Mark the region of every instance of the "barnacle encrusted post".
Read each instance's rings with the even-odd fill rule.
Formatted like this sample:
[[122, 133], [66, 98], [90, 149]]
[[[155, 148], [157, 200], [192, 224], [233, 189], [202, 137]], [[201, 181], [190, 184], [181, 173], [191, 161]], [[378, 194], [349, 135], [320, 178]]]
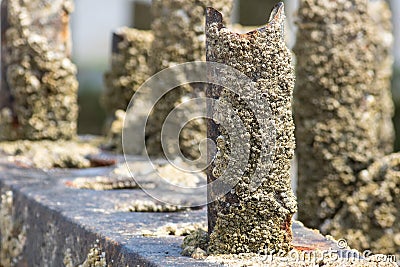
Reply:
[[[378, 1], [338, 1], [340, 4], [332, 5], [326, 1], [303, 1], [300, 9], [299, 40], [296, 50], [298, 55], [298, 87], [295, 92], [296, 100], [295, 108], [296, 114], [299, 161], [299, 218], [309, 225], [320, 228], [324, 233], [328, 233], [336, 238], [346, 238], [350, 246], [359, 250], [370, 250], [375, 253], [400, 254], [400, 228], [397, 222], [400, 218], [399, 185], [400, 154], [382, 155], [393, 150], [393, 126], [391, 120], [393, 113], [393, 105], [390, 92], [390, 80], [393, 60], [391, 49], [393, 41], [390, 10], [385, 0]], [[322, 44], [321, 40], [331, 40]]]
[[[149, 62], [149, 58], [151, 45], [154, 39], [152, 31], [139, 30], [126, 27], [121, 27], [114, 32], [112, 38], [112, 53], [110, 70], [104, 74], [104, 81], [106, 88], [102, 95], [101, 101], [108, 114], [107, 126], [108, 130], [105, 147], [118, 152], [122, 152], [122, 131], [124, 124], [124, 120], [126, 116], [125, 111], [129, 103], [133, 96], [140, 87], [152, 74]], [[136, 154], [141, 154], [143, 149], [142, 146], [136, 150], [125, 147], [125, 153]], [[134, 115], [137, 117], [137, 111]]]
[[[263, 114], [271, 119], [275, 128], [275, 153], [272, 157], [270, 166], [261, 168], [264, 172], [256, 173], [256, 168], [264, 164], [260, 159], [260, 151], [266, 149], [259, 139], [269, 131], [261, 128], [255, 114], [261, 106], [250, 109], [242, 100], [247, 98], [246, 94], [240, 96], [228, 90], [210, 84], [207, 90], [207, 97], [232, 104], [243, 124], [250, 141], [239, 145], [249, 149], [249, 156], [246, 160], [245, 171], [229, 193], [209, 204], [208, 209], [209, 229], [210, 237], [209, 252], [216, 254], [257, 252], [262, 251], [274, 252], [290, 250], [292, 237], [291, 228], [292, 215], [296, 212], [296, 200], [291, 188], [289, 169], [295, 146], [294, 131], [291, 108], [292, 93], [295, 78], [292, 63], [291, 53], [285, 44], [283, 30], [285, 17], [283, 4], [280, 3], [273, 9], [270, 20], [266, 26], [246, 34], [233, 33], [224, 27], [221, 14], [212, 8], [207, 9], [206, 33], [207, 61], [221, 63], [236, 69], [248, 77], [255, 84], [253, 94], [264, 97], [260, 105], [268, 105], [272, 114]], [[218, 178], [231, 158], [230, 151], [231, 133], [214, 120], [208, 120], [208, 137], [217, 144], [217, 155], [208, 170], [208, 179], [209, 185]], [[252, 175], [261, 177], [262, 182], [256, 189], [251, 189], [250, 183]], [[210, 200], [214, 199], [215, 189], [212, 185], [208, 195]], [[210, 104], [211, 115], [218, 111]], [[214, 156], [209, 154], [209, 161], [213, 160]], [[231, 116], [227, 114], [225, 118], [229, 121]]]
[[[157, 72], [177, 64], [195, 61], [205, 60], [205, 36], [204, 32], [206, 7], [211, 6], [219, 10], [229, 18], [233, 5], [233, 0], [200, 0], [196, 1], [188, 0], [171, 0], [167, 1], [159, 0], [152, 1], [152, 9], [154, 20], [151, 27], [154, 34], [154, 40], [151, 47], [152, 54], [150, 58], [150, 64], [153, 74]], [[201, 97], [203, 92], [202, 85], [190, 85], [186, 84], [174, 89], [165, 95], [154, 108], [154, 111], [148, 122], [148, 126], [146, 130], [147, 148], [149, 154], [160, 155], [162, 151], [160, 137], [161, 127], [165, 119], [172, 109], [183, 102], [185, 98]], [[182, 153], [187, 157], [192, 159], [196, 159], [201, 155], [198, 147], [199, 141], [206, 137], [206, 124], [203, 120], [199, 119], [197, 120], [192, 120], [183, 128], [179, 138], [179, 142]], [[189, 106], [188, 114], [193, 113]]]
[[129, 102], [136, 91], [151, 75], [151, 69], [149, 66], [149, 57], [151, 45], [154, 39], [151, 31], [140, 30], [124, 27], [118, 29], [113, 33], [112, 42], [112, 50], [111, 67], [109, 71], [105, 73], [104, 78], [106, 89], [102, 97], [102, 102], [109, 114], [112, 115], [119, 109], [125, 110], [128, 106]]
[[27, 1], [11, 0], [3, 0], [2, 5], [2, 51], [1, 55], [2, 75], [2, 82], [0, 98], [0, 140], [10, 140], [27, 139], [31, 140], [50, 139], [70, 139], [76, 135], [78, 109], [77, 102], [77, 93], [78, 83], [76, 77], [76, 68], [70, 59], [70, 53], [71, 45], [69, 27], [69, 15], [73, 8], [73, 3], [69, 0], [48, 1], [42, 0]]
[[360, 183], [358, 176], [361, 171], [369, 166], [375, 159], [379, 158], [392, 149], [393, 127], [390, 119], [393, 113], [393, 105], [390, 99], [390, 70], [391, 60], [389, 52], [391, 44], [390, 17], [388, 9], [376, 15], [378, 19], [371, 19], [372, 3], [367, 0], [344, 1], [316, 0], [301, 0], [299, 10], [299, 28], [295, 50], [297, 57], [297, 83], [294, 95], [294, 101], [299, 175], [298, 173], [299, 219], [309, 226], [319, 228], [325, 233], [332, 230], [332, 220], [338, 211], [348, 204], [348, 197], [357, 190]]
[[152, 11], [154, 20], [151, 26], [156, 40], [152, 44], [152, 48], [153, 54], [151, 58], [151, 64], [154, 73], [177, 64], [182, 63], [190, 62], [198, 60], [205, 60], [205, 36], [204, 31], [206, 7], [211, 6], [216, 9], [229, 18], [231, 14], [233, 6], [233, 0], [199, 0], [195, 1], [189, 0], [172, 0], [168, 1], [156, 0], [152, 3]]

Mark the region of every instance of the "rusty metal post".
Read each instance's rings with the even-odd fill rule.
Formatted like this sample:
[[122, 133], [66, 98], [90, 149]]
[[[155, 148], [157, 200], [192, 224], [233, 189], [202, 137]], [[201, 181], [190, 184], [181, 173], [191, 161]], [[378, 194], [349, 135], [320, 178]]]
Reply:
[[28, 139], [32, 140], [49, 139], [69, 139], [75, 136], [78, 110], [77, 103], [77, 92], [78, 84], [76, 78], [76, 68], [70, 60], [71, 46], [69, 23], [69, 15], [73, 8], [73, 3], [69, 0], [55, 0], [51, 1], [43, 0], [27, 1], [23, 2], [15, 0], [3, 0], [2, 5], [2, 28], [1, 32], [2, 44], [1, 62], [2, 68], [2, 79], [0, 99], [0, 140], [9, 140]]
[[[215, 191], [219, 189], [211, 187], [208, 193], [209, 200], [215, 200], [208, 205], [208, 221], [210, 237], [209, 253], [234, 253], [290, 251], [291, 247], [291, 219], [296, 210], [296, 201], [290, 185], [290, 161], [293, 157], [295, 144], [294, 135], [294, 127], [291, 111], [292, 92], [294, 85], [294, 70], [291, 64], [291, 54], [285, 44], [283, 30], [285, 17], [283, 3], [276, 5], [267, 26], [245, 34], [232, 33], [224, 27], [222, 15], [210, 7], [207, 11], [206, 27], [207, 61], [221, 63], [236, 69], [252, 80], [256, 87], [250, 93], [263, 99], [255, 110], [244, 104], [241, 99], [246, 99], [247, 95], [237, 96], [213, 85], [207, 89], [207, 98], [230, 102], [243, 123], [246, 134], [250, 137], [249, 142], [237, 145], [249, 148], [250, 152], [244, 173], [232, 190], [219, 199], [215, 199]], [[217, 154], [216, 158], [209, 150], [209, 161], [214, 160], [207, 173], [209, 184], [219, 178], [226, 164], [219, 158], [227, 156], [229, 161], [232, 157], [228, 144], [235, 133], [229, 132], [217, 122], [208, 120], [208, 137], [217, 144]], [[270, 106], [270, 112], [261, 115], [262, 119], [270, 119], [275, 129], [275, 154], [272, 156], [270, 166], [265, 166], [265, 162], [259, 160], [263, 149], [270, 150], [272, 146], [266, 148], [260, 140], [260, 136], [267, 135], [269, 130], [262, 128], [256, 114], [266, 106]], [[251, 189], [251, 175], [258, 175], [264, 181], [255, 189]], [[216, 111], [215, 106], [209, 105], [208, 110], [213, 119]], [[261, 173], [256, 173], [259, 166], [264, 166]], [[226, 115], [228, 121], [230, 116]]]
[[[1, 58], [4, 58], [6, 54], [6, 41], [5, 37], [6, 31], [8, 27], [8, 16], [7, 11], [8, 1], [2, 1], [1, 4]], [[6, 78], [5, 80], [6, 74], [6, 69], [5, 64], [1, 64], [1, 77], [0, 98], [0, 110], [7, 106], [10, 106], [12, 100], [10, 98], [10, 93], [7, 87]]]
[[[216, 142], [216, 140], [220, 134], [219, 128], [216, 122], [212, 119], [213, 115], [213, 105], [210, 101], [211, 99], [216, 100], [220, 97], [220, 95], [222, 88], [216, 85], [211, 84], [206, 88], [207, 106], [207, 138]], [[212, 187], [209, 187], [207, 194], [208, 202], [207, 208], [208, 224], [208, 234], [211, 235], [213, 231], [216, 224], [217, 218], [218, 206], [216, 201], [212, 201], [215, 199], [215, 194]], [[206, 171], [207, 173], [207, 183], [210, 184], [218, 178], [213, 175], [213, 170], [215, 166], [214, 162], [215, 153], [215, 149], [212, 150], [211, 143], [207, 143], [207, 161], [210, 164]], [[222, 28], [223, 22], [223, 18], [222, 14], [211, 8], [208, 8], [206, 15], [206, 31], [212, 23], [218, 23]], [[216, 60], [212, 56], [208, 56], [208, 51], [211, 49], [209, 44], [206, 40], [207, 61]], [[233, 203], [237, 201], [229, 200], [233, 197], [229, 191], [225, 197], [228, 202]]]

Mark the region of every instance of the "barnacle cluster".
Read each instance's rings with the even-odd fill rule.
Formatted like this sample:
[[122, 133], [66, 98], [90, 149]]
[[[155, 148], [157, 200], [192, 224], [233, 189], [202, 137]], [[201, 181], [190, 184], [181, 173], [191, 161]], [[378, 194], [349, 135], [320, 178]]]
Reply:
[[[243, 35], [233, 33], [226, 28], [218, 21], [210, 22], [206, 29], [207, 43], [207, 60], [225, 64], [236, 69], [244, 74], [253, 81], [253, 89], [245, 88], [235, 93], [226, 89], [221, 89], [218, 96], [218, 102], [230, 102], [235, 112], [243, 123], [242, 129], [224, 130], [223, 124], [228, 125], [233, 123], [233, 116], [225, 114], [223, 123], [219, 126], [220, 136], [216, 138], [218, 159], [230, 153], [227, 140], [231, 140], [236, 136], [249, 136], [249, 143], [240, 144], [241, 149], [249, 150], [249, 158], [243, 158], [247, 163], [243, 175], [238, 179], [236, 184], [228, 194], [215, 201], [212, 208], [216, 210], [216, 221], [210, 235], [210, 243], [208, 249], [211, 254], [242, 253], [265, 251], [289, 251], [291, 247], [291, 217], [296, 211], [296, 201], [290, 185], [290, 161], [293, 157], [295, 145], [294, 134], [294, 127], [291, 110], [292, 91], [294, 86], [294, 71], [291, 61], [291, 54], [285, 44], [282, 28], [284, 21], [283, 7], [280, 6], [277, 13], [272, 15], [272, 20], [265, 27]], [[262, 140], [272, 134], [271, 130], [261, 127], [254, 113], [260, 113], [258, 117], [271, 119], [275, 129], [275, 146], [276, 152], [269, 163], [261, 160], [262, 151], [266, 149]], [[225, 171], [217, 168], [225, 166], [224, 161], [217, 159], [212, 173], [217, 175]], [[258, 97], [266, 98], [261, 106], [252, 106], [252, 101]], [[262, 183], [252, 191], [251, 182], [254, 176]], [[263, 107], [269, 103], [269, 110]]]
[[152, 200], [136, 200], [126, 203], [120, 203], [116, 205], [115, 209], [120, 211], [133, 212], [174, 212], [187, 210], [187, 208], [169, 204]]
[[211, 6], [218, 10], [229, 18], [233, 5], [233, 0], [227, 0], [214, 1], [210, 0], [199, 0], [193, 1], [183, 0], [173, 0], [169, 1], [155, 0], [152, 5], [152, 10], [154, 18], [152, 25], [152, 29], [154, 34], [155, 40], [152, 44], [153, 55], [150, 63], [154, 73], [177, 64], [199, 60], [205, 60], [205, 37], [204, 33], [205, 21], [205, 15], [206, 7]]
[[98, 267], [105, 267], [107, 266], [106, 255], [104, 251], [103, 253], [100, 247], [99, 249], [96, 245], [95, 247], [91, 248], [88, 254], [86, 260], [81, 264], [77, 266], [80, 267], [93, 267], [91, 266]]
[[66, 267], [102, 267], [111, 266], [107, 264], [106, 255], [106, 254], [99, 245], [99, 240], [96, 240], [96, 242], [93, 246], [89, 251], [84, 262], [81, 264], [76, 263], [73, 258], [71, 249], [69, 248], [68, 247], [64, 253], [64, 257], [63, 262]]
[[392, 197], [393, 193], [383, 186], [388, 183], [394, 186], [396, 181], [389, 176], [381, 179], [381, 174], [372, 175], [367, 184], [362, 177], [376, 167], [382, 157], [393, 150], [393, 126], [391, 120], [393, 112], [390, 90], [391, 65], [393, 60], [390, 54], [392, 40], [389, 8], [384, 1], [357, 0], [353, 1], [329, 1], [303, 0], [300, 5], [297, 41], [295, 52], [297, 56], [297, 75], [298, 81], [295, 91], [295, 100], [294, 104], [299, 165], [298, 187], [299, 205], [299, 219], [309, 226], [321, 229], [323, 233], [329, 233], [338, 238], [345, 236], [350, 242], [351, 246], [358, 249], [373, 248], [378, 252], [395, 252], [393, 242], [385, 243], [377, 236], [398, 233], [397, 229], [390, 220], [399, 216], [399, 204]]
[[67, 183], [68, 186], [75, 188], [81, 189], [102, 190], [128, 189], [139, 189], [140, 187], [133, 178], [129, 177], [119, 177], [99, 176], [94, 177], [79, 177]]
[[[48, 15], [48, 9], [43, 9], [43, 15], [39, 12], [30, 12], [30, 3], [13, 0], [9, 0], [7, 4], [7, 20], [8, 24], [5, 34], [5, 44], [3, 59], [5, 80], [3, 84], [5, 91], [2, 98], [7, 97], [6, 104], [0, 107], [0, 140], [7, 140], [28, 139], [32, 140], [49, 139], [70, 139], [75, 136], [78, 110], [77, 97], [78, 82], [75, 76], [77, 70], [69, 57], [68, 15], [72, 8], [70, 1], [63, 1], [61, 6], [55, 9], [54, 13]], [[62, 26], [51, 28], [42, 22], [48, 20], [57, 20], [53, 24]]]
[[21, 221], [24, 219], [20, 218], [16, 218], [16, 214], [14, 206], [13, 193], [12, 191], [1, 190], [0, 209], [0, 241], [0, 260], [1, 266], [10, 267], [15, 266], [19, 259], [24, 249], [26, 240], [26, 226]]
[[182, 245], [182, 249], [183, 249], [181, 254], [184, 256], [190, 256], [193, 258], [205, 258], [207, 254], [207, 249], [209, 241], [209, 237], [208, 232], [201, 228], [198, 228], [194, 230], [187, 236], [185, 238]]
[[[143, 230], [142, 233], [143, 236], [172, 236], [170, 235], [177, 236], [188, 236], [192, 233], [196, 231], [199, 231], [206, 232], [204, 229], [206, 228], [204, 224], [202, 223], [168, 223], [168, 224], [161, 226], [154, 230], [156, 231]], [[184, 243], [185, 245], [185, 240]]]
[[[224, 134], [226, 135], [219, 135], [216, 139], [216, 145], [217, 149], [216, 154], [214, 160], [214, 165], [212, 171], [212, 175], [216, 178], [220, 178], [228, 166], [229, 160], [230, 150], [230, 146], [229, 137], [227, 133]], [[221, 132], [224, 130], [223, 128]]]
[[355, 248], [362, 250], [371, 250], [376, 253], [393, 254], [400, 255], [400, 225], [397, 223], [400, 219], [400, 201], [398, 197], [400, 193], [400, 153], [394, 153], [377, 160], [365, 170], [361, 171], [358, 176], [358, 188], [348, 196], [343, 206], [335, 215], [330, 224], [327, 224], [323, 232], [328, 232], [334, 236], [345, 236], [349, 243]]
[[99, 154], [99, 149], [95, 145], [81, 141], [61, 140], [57, 141], [43, 140], [38, 141], [18, 140], [19, 141], [0, 142], [0, 151], [10, 156], [10, 160], [25, 166], [26, 167], [40, 168], [44, 169], [57, 168], [87, 168], [91, 166], [90, 160], [85, 157], [91, 154]]
[[392, 67], [394, 60], [392, 53], [393, 39], [391, 18], [392, 19], [390, 8], [385, 1], [380, 0], [378, 1], [369, 1], [368, 6], [368, 13], [370, 20], [369, 26], [371, 27], [371, 42], [376, 48], [375, 59], [375, 77], [373, 85], [370, 87], [376, 88], [377, 92], [378, 105], [377, 106], [378, 112], [377, 121], [378, 125], [379, 145], [380, 149], [386, 153], [391, 153], [393, 150], [393, 145], [395, 137], [395, 133], [392, 118], [394, 115], [394, 104], [392, 100], [391, 87]]

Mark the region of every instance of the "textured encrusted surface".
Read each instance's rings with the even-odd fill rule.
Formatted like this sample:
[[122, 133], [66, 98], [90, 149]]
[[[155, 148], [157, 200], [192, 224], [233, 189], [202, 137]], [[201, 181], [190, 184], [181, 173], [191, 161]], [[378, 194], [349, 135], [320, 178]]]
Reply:
[[183, 249], [181, 254], [184, 256], [190, 256], [194, 258], [196, 258], [201, 250], [204, 257], [208, 253], [206, 253], [209, 241], [209, 236], [207, 232], [204, 228], [198, 228], [193, 231], [188, 235], [185, 238], [182, 245], [182, 249]]
[[[298, 190], [299, 202], [299, 219], [308, 226], [321, 229], [323, 233], [331, 233], [335, 238], [347, 238], [351, 246], [357, 249], [373, 248], [375, 252], [398, 252], [392, 235], [399, 231], [390, 221], [398, 215], [399, 205], [393, 197], [393, 192], [385, 188], [386, 183], [395, 187], [397, 177], [374, 175], [366, 183], [364, 175], [369, 165], [393, 149], [393, 126], [391, 120], [393, 113], [393, 105], [390, 92], [390, 82], [392, 58], [390, 52], [392, 41], [390, 18], [390, 12], [385, 2], [361, 0], [351, 1], [325, 1], [303, 0], [300, 5], [299, 14], [299, 29], [295, 51], [297, 58], [297, 75], [298, 81], [295, 92], [295, 112], [299, 178]], [[376, 163], [367, 170], [376, 168]]]
[[55, 168], [86, 168], [91, 167], [91, 162], [86, 156], [99, 153], [99, 149], [95, 145], [78, 140], [70, 141], [61, 140], [57, 141], [43, 140], [39, 141], [19, 140], [18, 141], [0, 142], [0, 152], [3, 152], [10, 156], [8, 159], [26, 167], [30, 167], [46, 169]]
[[[154, 41], [151, 48], [152, 52], [150, 59], [150, 64], [153, 73], [180, 63], [205, 60], [205, 37], [204, 33], [205, 17], [205, 11], [207, 6], [211, 6], [219, 10], [229, 18], [233, 5], [233, 0], [221, 0], [217, 1], [205, 0], [173, 0], [169, 1], [155, 0], [152, 5], [152, 9], [154, 20], [152, 24], [152, 28], [154, 35]], [[165, 95], [154, 108], [153, 115], [150, 117], [146, 131], [147, 141], [147, 147], [149, 154], [156, 155], [162, 154], [162, 150], [160, 140], [160, 130], [163, 122], [172, 109], [183, 102], [185, 98], [204, 97], [202, 85], [185, 85], [177, 88]], [[193, 120], [183, 128], [180, 134], [180, 148], [184, 155], [192, 159], [196, 159], [200, 156], [199, 143], [206, 135], [206, 123], [201, 119]], [[188, 107], [188, 114], [192, 113], [190, 107]], [[184, 113], [181, 117], [185, 117]]]
[[0, 140], [28, 139], [32, 140], [49, 139], [69, 139], [76, 134], [76, 124], [78, 111], [77, 100], [78, 83], [76, 77], [76, 66], [70, 61], [69, 14], [72, 10], [72, 2], [68, 0], [58, 1], [50, 3], [40, 0], [25, 2], [14, 0], [9, 0], [3, 3], [8, 6], [2, 15], [7, 17], [7, 25], [2, 28], [3, 41], [2, 58], [4, 80], [2, 84], [2, 93], [0, 109]]
[[[116, 152], [121, 153], [123, 152], [122, 141], [122, 135], [124, 124], [124, 120], [126, 116], [126, 112], [120, 109], [115, 111], [112, 120], [111, 124], [105, 139], [104, 148], [108, 150], [111, 150]], [[125, 151], [126, 150], [127, 147], [125, 147]], [[126, 151], [128, 153], [131, 151]]]
[[400, 215], [400, 201], [399, 197], [400, 191], [400, 153], [394, 153], [377, 160], [366, 170], [361, 171], [359, 175], [359, 185], [356, 191], [351, 194], [346, 200], [346, 202], [333, 219], [329, 226], [323, 230], [337, 237], [345, 237], [351, 246], [360, 250], [364, 250], [369, 249], [376, 253], [394, 254], [400, 256]]
[[102, 101], [108, 112], [112, 115], [119, 109], [125, 110], [127, 107], [133, 95], [136, 91], [151, 75], [151, 73], [148, 62], [151, 44], [153, 41], [153, 35], [151, 31], [145, 31], [124, 27], [119, 29], [114, 33], [113, 40], [113, 52], [111, 62], [111, 70], [105, 73], [104, 78], [106, 89], [102, 97]]
[[76, 267], [74, 266], [83, 267], [106, 267], [110, 265], [107, 265], [106, 257], [106, 253], [102, 251], [103, 250], [97, 246], [99, 245], [95, 244], [93, 248], [90, 249], [84, 262], [83, 263], [78, 265], [74, 264], [72, 258], [71, 254], [71, 250], [69, 247], [65, 252], [64, 258], [63, 262], [65, 266], [66, 267]]
[[205, 60], [205, 37], [204, 33], [205, 21], [205, 15], [206, 7], [210, 6], [221, 12], [226, 18], [230, 17], [233, 5], [233, 0], [220, 0], [216, 1], [210, 0], [171, 0], [169, 1], [155, 0], [152, 5], [152, 10], [154, 18], [152, 25], [152, 29], [154, 33], [155, 40], [152, 45], [153, 54], [151, 58], [151, 65], [154, 73], [177, 64], [199, 60]]
[[380, 142], [379, 146], [385, 153], [389, 153], [393, 152], [393, 147], [395, 136], [394, 126], [391, 118], [394, 116], [394, 104], [392, 99], [391, 88], [392, 66], [393, 66], [394, 58], [392, 54], [393, 40], [394, 42], [392, 31], [392, 18], [390, 8], [386, 2], [382, 0], [374, 1], [370, 0], [368, 6], [368, 14], [371, 21], [370, 25], [372, 29], [372, 34], [371, 39], [377, 50], [375, 54], [375, 73], [376, 77], [374, 83], [371, 87], [376, 89], [378, 92], [377, 100], [378, 104], [377, 107], [379, 111], [377, 119], [379, 130], [378, 134]]
[[[307, 240], [312, 247], [297, 246], [298, 244], [297, 236], [300, 225], [304, 227], [301, 223], [295, 221], [293, 225], [294, 239], [294, 247], [284, 258], [282, 254], [275, 255], [271, 253], [265, 255], [258, 253], [224, 254], [216, 255], [207, 255], [207, 249], [209, 238], [207, 232], [201, 227], [191, 231], [185, 238], [182, 245], [182, 255], [186, 256], [190, 256], [195, 259], [203, 259], [210, 264], [217, 264], [225, 266], [268, 266], [285, 267], [289, 266], [294, 267], [316, 267], [320, 266], [329, 267], [349, 266], [372, 267], [397, 266], [396, 259], [393, 255], [372, 255], [370, 251], [361, 252], [343, 246], [340, 250], [334, 246], [328, 247], [323, 246], [320, 241], [314, 240], [308, 235], [302, 232], [301, 239]], [[309, 229], [308, 232], [312, 235], [319, 235], [318, 231]], [[333, 243], [338, 242], [328, 236], [328, 240]]]
[[26, 240], [26, 233], [27, 225], [22, 222], [26, 214], [16, 214], [15, 209], [13, 206], [13, 191], [0, 190], [1, 195], [0, 202], [0, 241], [0, 265], [4, 267], [9, 267], [16, 266], [15, 262], [19, 260], [23, 251]]
[[[360, 121], [360, 117], [367, 109], [356, 110], [351, 107], [351, 101], [356, 102], [358, 109], [364, 98], [362, 90], [367, 91], [365, 83], [372, 81], [372, 71], [373, 57], [371, 51], [367, 50], [361, 54], [357, 48], [364, 46], [364, 40], [355, 38], [366, 20], [366, 6], [355, 15], [346, 14], [346, 10], [343, 0], [339, 6], [327, 1], [302, 1], [299, 10], [300, 19], [298, 36], [295, 52], [297, 56], [297, 86], [295, 92], [295, 106], [296, 132], [299, 162], [299, 184], [298, 188], [299, 202], [299, 218], [309, 225], [318, 228], [325, 219], [332, 217], [343, 201], [338, 196], [355, 190], [346, 185], [355, 180], [352, 168], [346, 165], [347, 155], [353, 152], [364, 151], [371, 146], [370, 141], [366, 144], [359, 142], [360, 136], [353, 137], [353, 133]], [[362, 155], [360, 170], [367, 166], [373, 155]], [[340, 32], [332, 26], [337, 16], [339, 18], [337, 23], [341, 23]], [[365, 123], [362, 129], [354, 134], [368, 134]], [[340, 36], [353, 36], [353, 43], [348, 43], [347, 39]], [[349, 68], [354, 69], [354, 75], [350, 78]], [[338, 87], [337, 82], [346, 82], [345, 86]], [[341, 68], [346, 63], [350, 67], [346, 69]], [[363, 60], [359, 65], [357, 60]], [[377, 154], [375, 150], [369, 152]], [[348, 52], [346, 56], [340, 55]], [[320, 43], [325, 39], [325, 44]], [[353, 46], [351, 51], [348, 46]], [[344, 135], [348, 128], [348, 134]], [[345, 140], [351, 138], [355, 140]]]
[[119, 205], [116, 205], [116, 209], [120, 211], [131, 212], [177, 212], [187, 210], [187, 208], [184, 208], [179, 206], [167, 204], [165, 203], [152, 200], [135, 200], [129, 203], [123, 203]]
[[[243, 175], [230, 193], [213, 203], [212, 208], [216, 216], [215, 224], [210, 235], [209, 252], [218, 254], [256, 252], [261, 250], [272, 251], [290, 251], [292, 237], [290, 229], [292, 216], [296, 210], [296, 201], [290, 186], [290, 161], [293, 157], [295, 145], [294, 134], [294, 127], [291, 110], [292, 91], [294, 86], [294, 71], [291, 62], [291, 54], [285, 44], [282, 28], [285, 19], [282, 6], [278, 13], [270, 23], [262, 29], [243, 35], [232, 33], [217, 21], [210, 21], [206, 32], [207, 38], [207, 60], [225, 64], [235, 68], [255, 82], [254, 95], [263, 95], [271, 110], [271, 114], [260, 114], [261, 119], [271, 115], [276, 131], [276, 152], [272, 159], [271, 166], [263, 166], [266, 162], [260, 162], [260, 155], [263, 145], [260, 141], [265, 134], [269, 134], [267, 129], [261, 129], [253, 112], [261, 112], [261, 106], [254, 110], [249, 110], [245, 103], [240, 100], [228, 90], [222, 89], [219, 96], [219, 101], [227, 101], [235, 107], [244, 125], [246, 133], [250, 138], [250, 144], [240, 144], [244, 150], [251, 147], [248, 164]], [[231, 135], [242, 134], [238, 132], [227, 132], [219, 125], [220, 136], [216, 140], [219, 154], [216, 159], [212, 173], [214, 178], [218, 178], [230, 156], [229, 145]], [[262, 183], [253, 193], [250, 189], [250, 180], [252, 175], [260, 176]], [[262, 173], [255, 173], [257, 166], [262, 166]], [[231, 120], [228, 112], [224, 120]], [[239, 97], [246, 100], [246, 94]]]

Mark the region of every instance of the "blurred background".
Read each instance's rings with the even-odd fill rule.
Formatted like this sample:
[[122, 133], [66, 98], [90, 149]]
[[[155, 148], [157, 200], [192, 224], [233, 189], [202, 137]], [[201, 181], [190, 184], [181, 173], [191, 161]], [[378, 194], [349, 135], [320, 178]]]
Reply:
[[[79, 122], [79, 134], [102, 134], [105, 117], [105, 113], [99, 103], [100, 95], [104, 89], [103, 80], [103, 73], [108, 69], [111, 55], [111, 37], [112, 31], [119, 27], [124, 26], [134, 27], [140, 29], [149, 29], [152, 19], [150, 11], [151, 0], [76, 0], [75, 5], [75, 11], [72, 16], [73, 58], [78, 67], [78, 79], [80, 83], [79, 94], [80, 113]], [[235, 11], [231, 22], [249, 26], [265, 24], [269, 16], [269, 12], [278, 0], [235, 0]], [[396, 114], [394, 120], [397, 134], [396, 145], [396, 150], [400, 150], [400, 0], [389, 0], [393, 15], [393, 22], [395, 39], [394, 52], [395, 56], [394, 73], [392, 84], [393, 97], [396, 105]], [[295, 16], [298, 0], [285, 0], [286, 10], [290, 35], [288, 47], [294, 46]]]

